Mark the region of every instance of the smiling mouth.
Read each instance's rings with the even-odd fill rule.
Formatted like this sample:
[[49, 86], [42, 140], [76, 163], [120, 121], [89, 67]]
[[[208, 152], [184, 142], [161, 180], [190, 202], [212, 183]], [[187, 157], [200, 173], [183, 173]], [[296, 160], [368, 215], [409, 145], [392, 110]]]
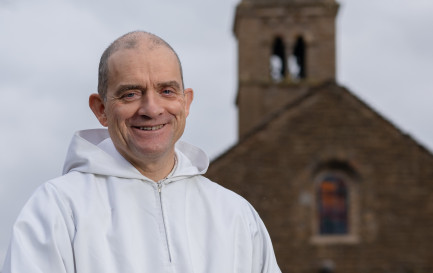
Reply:
[[154, 131], [162, 128], [163, 126], [164, 128], [164, 124], [160, 125], [154, 126], [143, 126], [137, 127], [139, 126], [134, 126], [134, 128], [145, 131]]

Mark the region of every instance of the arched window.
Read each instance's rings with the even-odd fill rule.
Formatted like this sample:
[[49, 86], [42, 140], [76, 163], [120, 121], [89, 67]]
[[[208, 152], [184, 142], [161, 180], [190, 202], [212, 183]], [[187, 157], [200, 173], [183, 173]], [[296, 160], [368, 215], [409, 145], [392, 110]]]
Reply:
[[286, 59], [285, 48], [283, 40], [279, 37], [277, 37], [273, 42], [271, 58], [270, 59], [270, 70], [271, 76], [274, 81], [280, 81], [285, 78], [287, 67]]
[[348, 233], [348, 228], [349, 194], [346, 183], [340, 176], [330, 173], [323, 176], [317, 188], [317, 203], [318, 207], [317, 210], [319, 214], [319, 233], [322, 235], [329, 235], [336, 234], [340, 235]]
[[348, 161], [337, 159], [331, 159], [318, 163], [313, 170], [313, 176], [314, 180], [313, 187], [314, 204], [312, 212], [312, 233], [311, 242], [315, 244], [351, 244], [359, 242], [359, 185], [361, 182], [361, 177]]
[[301, 36], [299, 37], [298, 37], [295, 43], [293, 50], [292, 55], [289, 56], [289, 69], [290, 75], [292, 79], [302, 79], [306, 78], [306, 45], [304, 40]]

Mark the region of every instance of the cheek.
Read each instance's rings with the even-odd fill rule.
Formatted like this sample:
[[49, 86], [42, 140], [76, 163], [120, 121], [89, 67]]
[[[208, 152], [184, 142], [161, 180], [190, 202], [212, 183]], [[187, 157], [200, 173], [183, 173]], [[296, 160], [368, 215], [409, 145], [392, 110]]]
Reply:
[[110, 123], [116, 123], [123, 122], [127, 119], [133, 116], [134, 112], [132, 108], [133, 107], [128, 107], [125, 105], [117, 105], [117, 106], [109, 108], [107, 112], [107, 117]]
[[185, 104], [183, 100], [178, 100], [180, 101], [176, 101], [176, 103], [171, 104], [167, 109], [170, 113], [174, 115], [179, 119], [184, 118], [187, 114]]

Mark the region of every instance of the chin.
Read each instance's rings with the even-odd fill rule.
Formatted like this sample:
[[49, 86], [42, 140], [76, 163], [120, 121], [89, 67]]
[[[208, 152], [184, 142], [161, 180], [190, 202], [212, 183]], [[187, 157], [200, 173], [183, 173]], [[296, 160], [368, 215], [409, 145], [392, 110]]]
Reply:
[[172, 149], [173, 151], [174, 149], [174, 145], [173, 148], [170, 148], [166, 146], [162, 146], [162, 147], [156, 144], [154, 145], [148, 145], [144, 147], [136, 147], [136, 152], [139, 157], [157, 157], [161, 156], [161, 157]]

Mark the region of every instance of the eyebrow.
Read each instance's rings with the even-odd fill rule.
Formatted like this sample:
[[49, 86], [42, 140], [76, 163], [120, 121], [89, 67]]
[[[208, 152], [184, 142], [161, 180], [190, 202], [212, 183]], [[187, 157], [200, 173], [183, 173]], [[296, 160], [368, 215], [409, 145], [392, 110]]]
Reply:
[[167, 87], [174, 87], [176, 89], [180, 90], [181, 88], [180, 84], [177, 81], [173, 80], [172, 81], [162, 82], [156, 84], [156, 87], [159, 89]]

